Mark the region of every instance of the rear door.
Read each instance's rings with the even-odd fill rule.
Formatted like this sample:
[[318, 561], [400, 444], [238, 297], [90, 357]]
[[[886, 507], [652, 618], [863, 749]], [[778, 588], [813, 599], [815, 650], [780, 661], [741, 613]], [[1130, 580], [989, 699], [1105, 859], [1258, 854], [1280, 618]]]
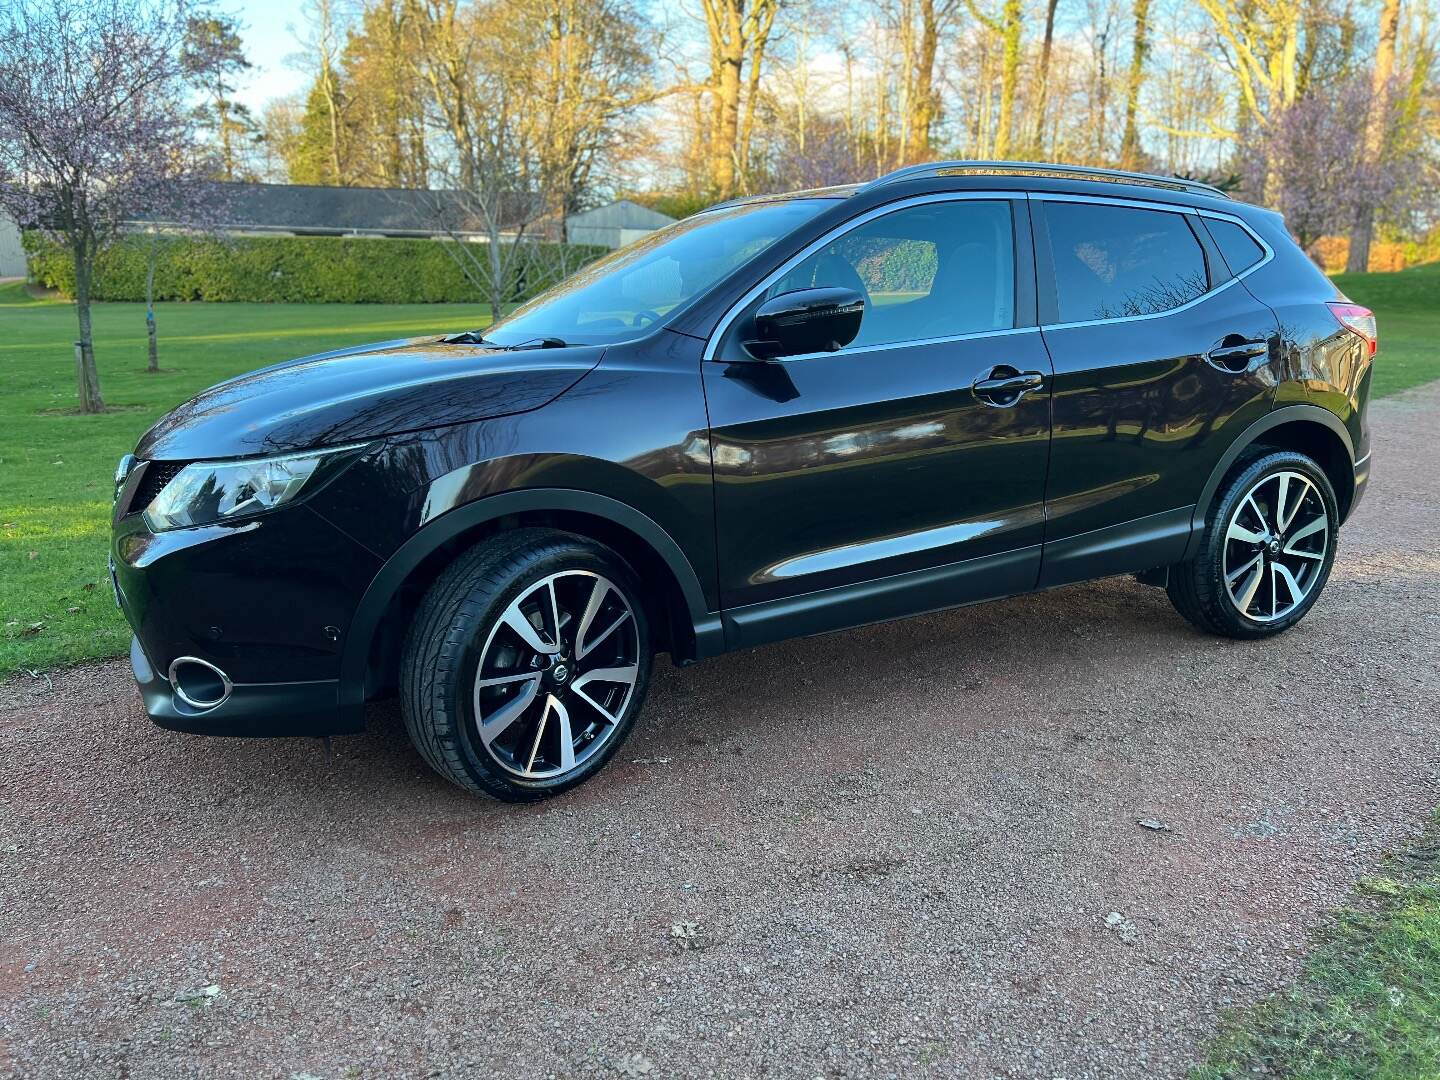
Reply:
[[[711, 426], [722, 603], [731, 644], [753, 644], [1033, 588], [1038, 573], [1049, 426], [1049, 363], [1033, 318], [1033, 256], [1023, 199], [931, 195], [876, 212], [822, 240], [758, 286], [713, 346], [703, 374]], [[769, 295], [820, 285], [843, 285], [862, 293], [868, 303], [857, 339], [839, 351], [758, 363], [741, 345], [750, 312]], [[1007, 376], [1029, 380], [1019, 391], [991, 389]]]
[[1164, 565], [1182, 559], [1190, 535], [1193, 511], [1203, 485], [1235, 436], [1268, 411], [1279, 373], [1276, 318], [1230, 272], [1196, 211], [1182, 206], [1060, 195], [1032, 195], [1042, 332], [1054, 366], [1053, 431], [1042, 586]]

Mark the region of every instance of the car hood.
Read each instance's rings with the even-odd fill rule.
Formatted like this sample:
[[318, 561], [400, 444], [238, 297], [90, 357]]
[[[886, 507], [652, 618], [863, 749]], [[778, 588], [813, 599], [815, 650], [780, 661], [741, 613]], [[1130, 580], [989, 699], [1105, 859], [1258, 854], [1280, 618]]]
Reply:
[[508, 351], [472, 344], [446, 344], [442, 338], [429, 337], [379, 343], [329, 352], [272, 365], [213, 386], [161, 418], [141, 439], [135, 454], [142, 459], [190, 460], [257, 455], [356, 442], [398, 433], [534, 410], [561, 395], [597, 365], [604, 348], [593, 346]]

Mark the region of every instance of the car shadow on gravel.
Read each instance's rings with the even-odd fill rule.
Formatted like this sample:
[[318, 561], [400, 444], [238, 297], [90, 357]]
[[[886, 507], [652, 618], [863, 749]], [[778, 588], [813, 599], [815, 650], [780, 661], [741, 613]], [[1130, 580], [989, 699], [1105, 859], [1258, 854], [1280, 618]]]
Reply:
[[[1079, 674], [1124, 654], [1122, 670], [1138, 657], [1162, 657], [1215, 647], [1217, 641], [1198, 634], [1173, 613], [1161, 592], [1124, 579], [1114, 579], [730, 654], [687, 669], [676, 669], [665, 656], [657, 658], [648, 701], [630, 738], [609, 766], [579, 789], [528, 809], [542, 813], [546, 805], [621, 803], [634, 783], [645, 783], [655, 768], [719, 757], [744, 759], [749, 755], [828, 758], [827, 738], [845, 744], [866, 736], [876, 716], [903, 727], [934, 756], [984, 751], [964, 744], [978, 721], [990, 722], [1008, 715], [1004, 698], [1037, 685], [1037, 655], [1063, 680], [1067, 669]], [[466, 808], [473, 814], [517, 812], [459, 790], [433, 776], [408, 741], [397, 700], [372, 703], [364, 737], [335, 740], [337, 769], [361, 769], [372, 782], [431, 801]], [[1051, 712], [1066, 713], [1064, 681], [1049, 688]], [[698, 764], [690, 775], [696, 798], [703, 798], [707, 780]], [[1076, 663], [1077, 644], [1083, 643], [1092, 658]], [[812, 779], [823, 780], [828, 774], [822, 765]], [[1253, 648], [1243, 643], [1224, 642], [1229, 648]]]

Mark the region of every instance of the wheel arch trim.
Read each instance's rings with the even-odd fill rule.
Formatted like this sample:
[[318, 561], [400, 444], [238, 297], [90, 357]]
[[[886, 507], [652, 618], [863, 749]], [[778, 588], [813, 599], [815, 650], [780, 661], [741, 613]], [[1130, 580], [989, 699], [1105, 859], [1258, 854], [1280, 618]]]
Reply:
[[365, 703], [367, 666], [372, 643], [391, 602], [415, 570], [442, 545], [472, 529], [508, 515], [540, 511], [567, 511], [600, 517], [640, 537], [666, 565], [676, 580], [694, 630], [697, 658], [724, 652], [723, 631], [719, 613], [707, 611], [704, 593], [695, 570], [674, 538], [650, 517], [620, 501], [588, 491], [562, 488], [533, 488], [490, 495], [452, 509], [421, 528], [394, 552], [367, 586], [346, 633], [340, 668], [339, 704], [342, 712], [360, 711]]
[[1198, 551], [1204, 530], [1206, 516], [1216, 493], [1229, 470], [1245, 451], [1261, 440], [1266, 433], [1284, 425], [1298, 422], [1319, 425], [1337, 437], [1345, 449], [1347, 457], [1353, 467], [1355, 460], [1353, 441], [1343, 422], [1331, 412], [1317, 405], [1297, 404], [1275, 409], [1255, 422], [1240, 435], [1223, 454], [1213, 469], [1196, 502], [1193, 513], [1191, 535], [1185, 554], [1186, 559], [1193, 558]]

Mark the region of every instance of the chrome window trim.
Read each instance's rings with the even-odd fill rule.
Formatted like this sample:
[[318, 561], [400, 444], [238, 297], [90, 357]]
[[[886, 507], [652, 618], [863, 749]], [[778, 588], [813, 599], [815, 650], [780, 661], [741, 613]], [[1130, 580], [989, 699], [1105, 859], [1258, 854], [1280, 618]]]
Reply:
[[1221, 293], [1269, 263], [1276, 256], [1273, 248], [1238, 215], [1210, 209], [1139, 199], [1088, 194], [991, 190], [983, 191], [941, 192], [911, 197], [874, 208], [830, 230], [765, 277], [728, 309], [708, 338], [702, 360], [713, 362], [720, 342], [740, 313], [773, 283], [836, 238], [876, 218], [912, 206], [938, 202], [969, 200], [1074, 202], [1126, 207], [1218, 219], [1238, 225], [1262, 248], [1263, 257], [1232, 277], [1180, 306], [1160, 312], [1110, 318], [1051, 323], [925, 339], [912, 339], [879, 345], [847, 347], [833, 352], [815, 352], [756, 362], [783, 363], [863, 351], [880, 351], [1023, 333], [1149, 320], [1180, 314]]
[[1142, 321], [1166, 317], [1184, 312], [1223, 292], [1270, 262], [1275, 254], [1271, 246], [1237, 215], [1201, 208], [1142, 200], [1058, 193], [1030, 193], [1030, 199], [1037, 201], [1076, 202], [1118, 206], [1193, 216], [1203, 216], [1225, 221], [1238, 225], [1259, 245], [1264, 254], [1262, 258], [1219, 285], [1209, 289], [1182, 305], [1164, 311], [1128, 316], [1041, 324], [1041, 330], [1060, 330], [1097, 325]]
[[879, 352], [902, 348], [910, 348], [978, 339], [1040, 332], [1040, 326], [1006, 328], [1002, 330], [980, 331], [937, 338], [911, 339], [874, 345], [848, 346], [839, 350], [800, 354], [753, 362], [772, 363], [784, 363], [863, 352]]
[[[915, 206], [941, 202], [978, 200], [1012, 202], [1025, 199], [1025, 192], [985, 191], [939, 192], [916, 196], [875, 207], [833, 228], [763, 278], [728, 309], [708, 338], [702, 359], [706, 362], [713, 362], [720, 342], [740, 313], [776, 281], [833, 240], [877, 218]], [[868, 352], [1028, 332], [1038, 332], [1038, 325], [977, 332], [929, 339], [912, 339], [878, 345], [846, 347], [836, 351], [799, 354], [760, 362], [766, 363], [799, 361], [856, 352]], [[1014, 236], [1014, 225], [1012, 212], [1012, 244]]]

